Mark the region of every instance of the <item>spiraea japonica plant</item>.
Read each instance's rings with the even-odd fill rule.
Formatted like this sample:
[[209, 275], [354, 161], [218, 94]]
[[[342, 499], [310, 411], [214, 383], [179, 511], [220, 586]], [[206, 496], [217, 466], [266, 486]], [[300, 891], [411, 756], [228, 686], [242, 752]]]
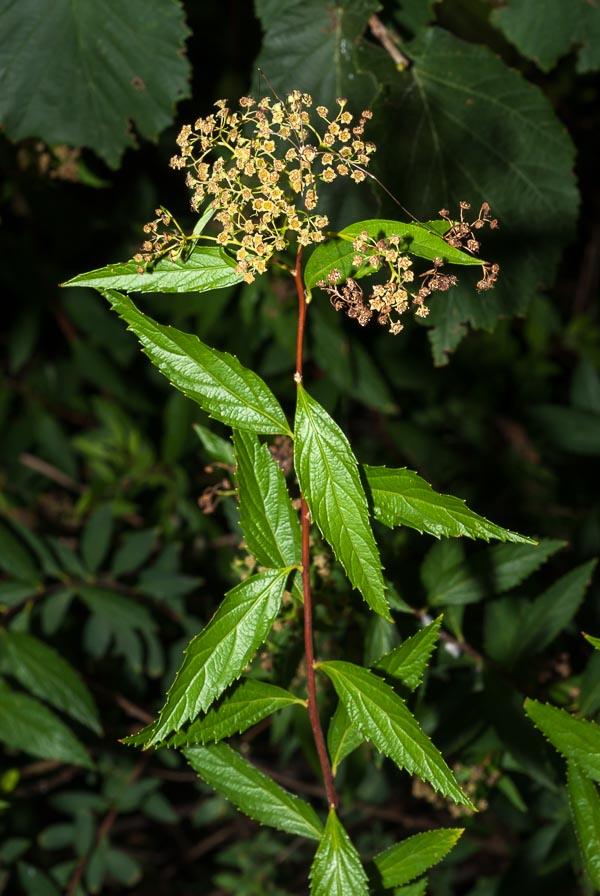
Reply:
[[[439, 494], [413, 470], [359, 464], [345, 433], [312, 393], [304, 375], [305, 335], [312, 303], [327, 301], [364, 327], [373, 320], [398, 335], [411, 315], [426, 317], [430, 294], [452, 288], [460, 268], [482, 267], [474, 289], [492, 288], [499, 266], [476, 258], [481, 229], [497, 226], [485, 202], [472, 222], [467, 220], [468, 202], [462, 202], [457, 219], [444, 209], [438, 219], [424, 223], [382, 219], [360, 221], [336, 233], [319, 207], [320, 196], [334, 180], [350, 190], [373, 178], [368, 167], [376, 147], [366, 139], [370, 112], [354, 117], [341, 98], [332, 112], [296, 90], [283, 100], [242, 98], [237, 112], [220, 100], [214, 113], [182, 129], [172, 167], [184, 171], [198, 222], [189, 234], [162, 208], [145, 228], [147, 238], [134, 260], [80, 275], [66, 285], [95, 286], [136, 335], [150, 360], [173, 384], [214, 419], [231, 428], [235, 461], [232, 471], [246, 550], [250, 558], [245, 577], [226, 595], [210, 622], [191, 640], [156, 722], [126, 740], [130, 745], [179, 749], [201, 778], [251, 818], [292, 835], [314, 841], [316, 849], [310, 872], [311, 894], [359, 894], [399, 888], [416, 880], [424, 893], [426, 871], [447, 854], [463, 832], [459, 827], [424, 831], [376, 853], [361, 856], [343, 827], [336, 779], [343, 763], [363, 742], [466, 812], [477, 808], [407, 706], [405, 695], [420, 685], [440, 630], [440, 619], [427, 622], [401, 644], [373, 655], [365, 666], [349, 661], [344, 643], [321, 623], [328, 590], [321, 587], [323, 564], [346, 578], [341, 597], [347, 614], [363, 615], [356, 591], [387, 630], [393, 631], [395, 613], [411, 611], [387, 581], [371, 520], [390, 528], [404, 526], [441, 538], [465, 537], [525, 543], [533, 541], [496, 525], [470, 510], [460, 498]], [[128, 292], [206, 292], [265, 276], [291, 277], [297, 298], [296, 347], [288, 362], [297, 393], [293, 421], [264, 380], [233, 356], [203, 343], [194, 335], [158, 323], [129, 299]], [[306, 714], [323, 789], [322, 805], [315, 806], [286, 790], [225, 741], [291, 706]], [[269, 681], [268, 645], [272, 629], [302, 630], [303, 652], [287, 688]]]

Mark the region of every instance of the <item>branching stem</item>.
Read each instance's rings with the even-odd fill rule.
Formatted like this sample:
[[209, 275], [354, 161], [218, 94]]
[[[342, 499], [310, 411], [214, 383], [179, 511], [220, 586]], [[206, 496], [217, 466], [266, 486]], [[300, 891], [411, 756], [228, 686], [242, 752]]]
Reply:
[[[301, 496], [302, 565], [302, 577], [304, 604], [304, 636], [309, 718], [323, 777], [329, 807], [337, 807], [338, 801], [332, 772], [318, 711], [313, 634], [313, 614], [310, 581], [310, 512], [305, 498]], [[299, 306], [297, 336], [296, 365], [296, 382], [300, 383], [302, 378], [304, 330], [306, 315], [306, 300], [301, 270], [302, 247], [299, 247], [296, 260], [295, 277]]]

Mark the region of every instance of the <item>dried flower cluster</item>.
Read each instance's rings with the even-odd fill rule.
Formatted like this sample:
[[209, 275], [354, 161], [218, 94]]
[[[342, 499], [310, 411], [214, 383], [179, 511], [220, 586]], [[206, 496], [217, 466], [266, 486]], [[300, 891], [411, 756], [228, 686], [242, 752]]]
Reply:
[[317, 284], [329, 294], [331, 303], [336, 310], [344, 310], [349, 317], [356, 319], [361, 326], [365, 326], [375, 314], [378, 324], [389, 325], [389, 333], [398, 334], [404, 328], [399, 317], [411, 308], [418, 317], [425, 317], [430, 313], [425, 301], [434, 291], [446, 291], [456, 283], [456, 277], [442, 272], [443, 259], [439, 258], [434, 259], [432, 268], [419, 276], [420, 284], [418, 289], [407, 290], [406, 284], [413, 283], [415, 279], [411, 259], [400, 253], [401, 236], [395, 234], [377, 241], [364, 230], [353, 242], [354, 255], [353, 264], [359, 270], [367, 265], [374, 271], [379, 271], [384, 265], [388, 265], [388, 281], [382, 284], [375, 284], [369, 297], [365, 297], [362, 289], [355, 279], [349, 278], [342, 284], [338, 284], [342, 274], [336, 269], [330, 271], [327, 280]]
[[[217, 112], [182, 128], [177, 140], [181, 152], [170, 160], [172, 168], [187, 170], [186, 182], [192, 193], [191, 207], [197, 212], [207, 201], [215, 211], [214, 218], [223, 228], [217, 238], [218, 245], [234, 247], [239, 271], [248, 283], [265, 271], [270, 257], [288, 247], [290, 232], [300, 246], [322, 242], [328, 218], [316, 212], [320, 182], [330, 183], [340, 177], [349, 177], [358, 183], [366, 178], [365, 169], [376, 146], [363, 140], [364, 126], [372, 114], [366, 110], [355, 123], [344, 98], [336, 100], [338, 110], [330, 117], [327, 107], [319, 106], [311, 118], [312, 97], [295, 90], [283, 101], [274, 102], [268, 97], [257, 102], [249, 97], [240, 98], [240, 111], [231, 111], [224, 100], [217, 101]], [[182, 235], [166, 235], [159, 233], [160, 218], [148, 226], [153, 236], [139, 258], [146, 262], [167, 251], [173, 259], [182, 248]]]
[[[450, 224], [450, 228], [443, 237], [449, 245], [459, 249], [466, 249], [472, 253], [478, 253], [480, 244], [473, 233], [488, 224], [491, 229], [495, 229], [499, 226], [497, 219], [491, 218], [489, 205], [486, 201], [482, 204], [476, 219], [471, 222], [466, 222], [463, 214], [471, 208], [469, 202], [461, 201], [459, 205], [460, 217], [458, 221], [451, 220], [448, 209], [441, 209], [438, 214]], [[496, 283], [499, 271], [499, 265], [485, 262], [482, 265], [483, 275], [476, 285], [479, 292], [492, 288]]]

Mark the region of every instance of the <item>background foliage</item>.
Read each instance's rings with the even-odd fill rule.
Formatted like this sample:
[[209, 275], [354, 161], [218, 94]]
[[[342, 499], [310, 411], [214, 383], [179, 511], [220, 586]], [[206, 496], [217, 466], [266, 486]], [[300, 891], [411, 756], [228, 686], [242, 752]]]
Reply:
[[[600, 712], [600, 656], [579, 632], [600, 633], [597, 586], [589, 585], [600, 548], [600, 501], [592, 486], [600, 442], [597, 192], [593, 136], [598, 126], [598, 10], [577, 0], [567, 19], [559, 2], [527, 3], [293, 0], [217, 5], [169, 2], [73, 4], [0, 2], [0, 68], [8, 73], [0, 96], [4, 318], [1, 395], [0, 656], [1, 823], [0, 891], [33, 894], [117, 892], [275, 894], [305, 892], [309, 852], [295, 840], [257, 827], [200, 783], [193, 770], [171, 752], [135, 754], [117, 741], [154, 718], [188, 640], [207, 620], [246, 564], [231, 486], [232, 453], [222, 431], [145, 364], [134, 339], [90, 290], [60, 291], [56, 285], [80, 271], [133, 256], [142, 240], [141, 227], [161, 201], [193, 227], [181, 178], [167, 169], [178, 126], [208, 112], [216, 98], [269, 89], [256, 70], [259, 65], [275, 90], [308, 89], [319, 103], [347, 95], [351, 108], [374, 107], [377, 175], [412, 215], [425, 220], [462, 200], [490, 202], [501, 228], [486, 240], [485, 254], [503, 265], [497, 289], [477, 296], [472, 279], [436, 300], [429, 319], [396, 337], [351, 328], [322, 300], [313, 307], [309, 366], [313, 395], [338, 417], [368, 464], [415, 468], [440, 491], [462, 495], [476, 511], [512, 529], [536, 535], [542, 544], [483, 546], [420, 537], [409, 528], [378, 530], [401, 621], [393, 628], [340, 600], [340, 574], [324, 547], [319, 585], [320, 639], [367, 665], [443, 611], [438, 650], [411, 707], [481, 811], [454, 819], [432, 791], [398, 777], [388, 762], [375, 769], [369, 746], [362, 745], [337, 772], [348, 825], [365, 856], [433, 825], [467, 829], [448, 859], [432, 872], [428, 891], [437, 896], [591, 892], [596, 858], [578, 850], [576, 837], [600, 828], [596, 764], [581, 771], [571, 724]], [[264, 278], [249, 286], [231, 285], [211, 295], [147, 296], [150, 313], [238, 355], [291, 404], [295, 301], [284, 280]], [[241, 737], [243, 748], [283, 784], [291, 782], [321, 809], [314, 757], [299, 713], [291, 706]], [[371, 216], [404, 217], [391, 197], [370, 187], [336, 196], [328, 211], [337, 228]], [[301, 647], [291, 624], [272, 634], [273, 667], [255, 673], [285, 686], [293, 679]], [[400, 38], [389, 53], [368, 24], [373, 14]], [[398, 893], [425, 892], [407, 880]]]

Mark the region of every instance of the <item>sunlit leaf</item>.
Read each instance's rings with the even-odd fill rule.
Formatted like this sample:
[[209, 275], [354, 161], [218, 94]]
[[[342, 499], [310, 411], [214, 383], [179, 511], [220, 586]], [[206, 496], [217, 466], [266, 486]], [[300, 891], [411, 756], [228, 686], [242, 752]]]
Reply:
[[393, 678], [398, 678], [408, 687], [413, 690], [420, 685], [425, 669], [436, 646], [443, 616], [439, 617], [407, 639], [400, 645], [379, 659], [374, 665], [375, 669], [383, 672]]
[[420, 833], [410, 837], [390, 847], [375, 857], [373, 861], [380, 875], [383, 886], [389, 888], [408, 883], [416, 878], [443, 859], [454, 846], [462, 834], [464, 829], [455, 829], [447, 828]]
[[528, 698], [525, 702], [525, 710], [527, 714], [557, 751], [567, 759], [575, 762], [584, 773], [596, 781], [600, 783], [600, 727], [595, 722], [571, 716], [566, 710]]
[[569, 803], [576, 833], [585, 869], [591, 881], [596, 889], [600, 889], [600, 797], [596, 784], [584, 775], [575, 762], [569, 762], [567, 776]]
[[354, 896], [368, 896], [369, 891], [367, 877], [356, 849], [338, 818], [334, 808], [330, 808], [327, 823], [310, 870], [311, 887], [309, 896], [343, 896], [348, 893]]

